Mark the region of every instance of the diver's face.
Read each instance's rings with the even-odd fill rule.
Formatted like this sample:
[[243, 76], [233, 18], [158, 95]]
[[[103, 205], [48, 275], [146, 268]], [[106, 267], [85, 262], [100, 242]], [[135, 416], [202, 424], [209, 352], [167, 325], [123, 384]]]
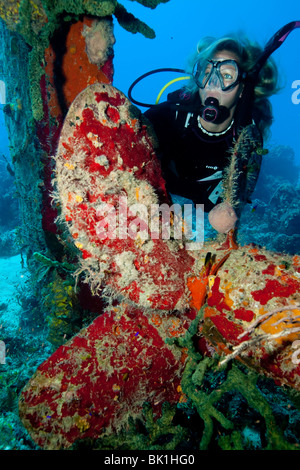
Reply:
[[[213, 75], [211, 78], [203, 89], [199, 89], [200, 98], [202, 103], [205, 103], [205, 100], [210, 97], [216, 98], [219, 102], [219, 105], [227, 107], [230, 113], [230, 121], [232, 118], [237, 104], [242, 92], [244, 84], [238, 82], [235, 87], [227, 91], [223, 91], [219, 82]], [[239, 59], [237, 55], [230, 51], [223, 50], [215, 53], [212, 59], [218, 61], [233, 60], [239, 63]]]

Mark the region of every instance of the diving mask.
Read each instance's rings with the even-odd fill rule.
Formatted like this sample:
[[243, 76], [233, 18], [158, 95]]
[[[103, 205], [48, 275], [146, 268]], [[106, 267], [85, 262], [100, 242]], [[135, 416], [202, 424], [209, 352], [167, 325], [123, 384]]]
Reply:
[[241, 72], [236, 61], [231, 59], [220, 61], [209, 59], [205, 63], [198, 61], [195, 64], [193, 71], [194, 78], [198, 87], [202, 89], [206, 87], [213, 89], [220, 89], [223, 91], [228, 91], [234, 88], [239, 82], [245, 78], [246, 73]]

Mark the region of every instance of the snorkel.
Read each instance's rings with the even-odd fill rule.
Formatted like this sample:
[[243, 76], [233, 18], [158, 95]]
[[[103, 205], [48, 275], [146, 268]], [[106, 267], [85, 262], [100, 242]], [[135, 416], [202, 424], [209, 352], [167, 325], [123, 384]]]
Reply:
[[253, 68], [248, 73], [244, 80], [244, 89], [239, 105], [239, 111], [236, 115], [235, 122], [237, 130], [241, 129], [252, 122], [253, 116], [253, 107], [255, 92], [255, 87], [261, 70], [272, 53], [280, 47], [291, 32], [295, 29], [300, 27], [300, 21], [294, 21], [287, 24], [277, 31], [267, 43], [264, 49]]

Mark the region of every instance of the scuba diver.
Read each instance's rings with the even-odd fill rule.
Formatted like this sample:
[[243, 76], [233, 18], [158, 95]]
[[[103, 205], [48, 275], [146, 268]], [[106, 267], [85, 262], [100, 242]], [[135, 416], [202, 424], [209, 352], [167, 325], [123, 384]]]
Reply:
[[[252, 124], [256, 127], [250, 131], [253, 142], [253, 150], [248, 156], [248, 160], [236, 182], [238, 199], [234, 205], [236, 212], [240, 213], [245, 203], [249, 201], [259, 174], [262, 158], [260, 150], [263, 145], [263, 137], [272, 121], [271, 104], [267, 98], [277, 91], [277, 69], [271, 59], [264, 66], [255, 87], [251, 105], [243, 99], [247, 71], [251, 69], [255, 61], [261, 52], [259, 48], [232, 38], [225, 38], [217, 40], [206, 38], [199, 44], [191, 80], [188, 86], [168, 95], [168, 100], [149, 109], [144, 115], [150, 120], [158, 139], [159, 145], [158, 153], [169, 193], [192, 200], [194, 204], [204, 204], [204, 212], [209, 212], [215, 205], [221, 202], [224, 171], [229, 164], [231, 152], [238, 140], [242, 127]], [[252, 113], [240, 122], [248, 107], [252, 107]]]
[[[259, 174], [263, 155], [263, 140], [272, 122], [272, 108], [268, 98], [278, 91], [278, 74], [276, 65], [270, 55], [281, 45], [292, 30], [300, 26], [300, 22], [292, 22], [283, 27], [274, 35], [263, 49], [247, 40], [233, 37], [215, 38], [204, 38], [198, 45], [196, 54], [193, 58], [188, 72], [191, 76], [187, 86], [169, 94], [167, 101], [160, 104], [148, 105], [133, 100], [131, 93], [133, 86], [145, 76], [156, 71], [149, 72], [134, 82], [128, 92], [130, 98], [135, 104], [150, 107], [144, 114], [151, 123], [157, 137], [159, 146], [158, 152], [167, 189], [174, 202], [178, 196], [190, 200], [195, 204], [203, 204], [205, 213], [209, 212], [224, 200], [224, 189], [231, 182], [229, 202], [237, 218], [254, 191]], [[235, 166], [231, 165], [235, 156]], [[179, 69], [172, 69], [177, 71], [185, 72]]]

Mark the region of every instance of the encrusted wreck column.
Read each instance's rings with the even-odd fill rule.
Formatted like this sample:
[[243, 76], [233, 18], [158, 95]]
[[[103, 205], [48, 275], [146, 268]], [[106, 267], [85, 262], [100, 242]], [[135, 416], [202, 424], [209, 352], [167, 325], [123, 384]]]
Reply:
[[[74, 326], [69, 326], [71, 319], [78, 318], [80, 329], [82, 312], [93, 310], [93, 299], [88, 301], [89, 293], [79, 289], [79, 294], [74, 293], [74, 281], [69, 272], [76, 268], [77, 257], [64, 239], [55, 221], [58, 214], [52, 199], [53, 157], [64, 118], [73, 100], [86, 87], [96, 82], [113, 83], [113, 47], [115, 40], [113, 30], [114, 16], [125, 29], [135, 33], [139, 32], [150, 38], [156, 36], [150, 28], [125, 10], [116, 0], [86, 1], [11, 0], [7, 2], [0, 0], [0, 7], [0, 52], [3, 59], [1, 79], [5, 80], [7, 91], [7, 103], [4, 109], [8, 131], [16, 185], [19, 198], [21, 224], [19, 230], [19, 243], [32, 275], [35, 294], [42, 303], [40, 311], [44, 313], [50, 328], [50, 341], [57, 345], [74, 334]], [[142, 1], [143, 5], [155, 8], [162, 0], [154, 1]]]
[[1, 77], [4, 81], [6, 86], [6, 103], [4, 107], [5, 119], [8, 131], [10, 146], [10, 153], [14, 169], [17, 191], [19, 198], [21, 225], [19, 231], [19, 244], [26, 251], [29, 261], [33, 252], [43, 250], [45, 246], [44, 235], [42, 230], [41, 201], [41, 191], [43, 186], [42, 175], [42, 165], [41, 156], [36, 138], [36, 127], [33, 117], [29, 89], [29, 70], [28, 65], [30, 49], [21, 36], [15, 32], [8, 30], [1, 20], [0, 25], [0, 52], [2, 60], [1, 69]]

